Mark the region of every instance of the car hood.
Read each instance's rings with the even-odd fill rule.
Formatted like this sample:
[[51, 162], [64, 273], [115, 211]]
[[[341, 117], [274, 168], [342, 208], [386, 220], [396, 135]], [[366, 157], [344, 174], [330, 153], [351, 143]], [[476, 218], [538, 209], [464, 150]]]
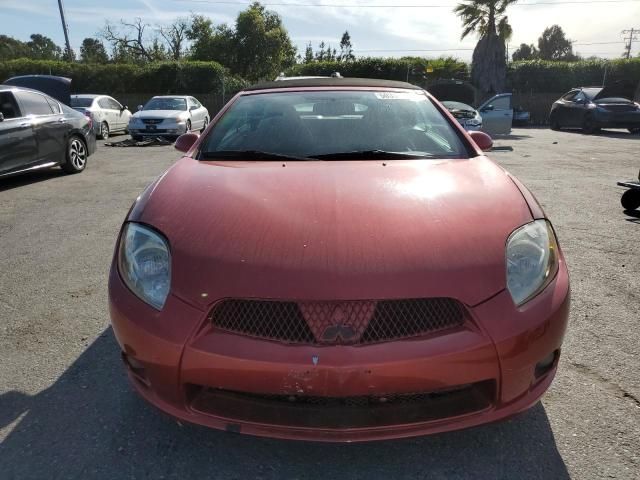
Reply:
[[612, 84], [611, 84], [604, 87], [597, 93], [593, 99], [595, 101], [611, 98], [622, 98], [630, 101], [634, 99], [634, 95], [638, 86], [632, 82], [617, 82]]
[[178, 116], [187, 117], [188, 115], [187, 111], [171, 110], [143, 110], [135, 113], [132, 117], [139, 118], [174, 118]]
[[227, 162], [223, 163], [201, 162], [185, 157], [145, 191], [130, 213], [129, 219], [154, 226], [168, 237], [172, 254], [172, 293], [204, 309], [216, 299], [234, 297], [327, 300], [440, 297], [452, 297], [472, 306], [505, 289], [505, 244], [511, 231], [532, 219], [527, 203], [507, 173], [484, 156], [470, 160], [361, 162]]

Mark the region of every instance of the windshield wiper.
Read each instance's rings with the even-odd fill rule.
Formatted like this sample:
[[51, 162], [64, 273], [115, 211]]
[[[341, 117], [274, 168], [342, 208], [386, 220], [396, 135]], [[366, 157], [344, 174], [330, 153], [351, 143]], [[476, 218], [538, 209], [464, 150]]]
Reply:
[[255, 150], [225, 150], [221, 151], [209, 151], [201, 152], [200, 157], [207, 160], [216, 159], [230, 159], [253, 160], [268, 160], [279, 161], [283, 160], [294, 161], [308, 161], [310, 158], [261, 151]]
[[374, 150], [353, 151], [343, 152], [339, 152], [317, 155], [310, 156], [309, 159], [328, 160], [375, 159], [414, 159], [433, 158], [435, 156], [418, 152], [395, 152], [380, 150]]

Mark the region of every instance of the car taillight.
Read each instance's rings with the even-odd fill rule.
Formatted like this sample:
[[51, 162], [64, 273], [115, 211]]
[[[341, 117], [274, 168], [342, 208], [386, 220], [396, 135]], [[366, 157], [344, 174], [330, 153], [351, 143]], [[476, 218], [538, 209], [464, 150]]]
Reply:
[[92, 129], [93, 127], [93, 121], [92, 116], [90, 111], [85, 111], [84, 114], [87, 118], [89, 121], [89, 128]]

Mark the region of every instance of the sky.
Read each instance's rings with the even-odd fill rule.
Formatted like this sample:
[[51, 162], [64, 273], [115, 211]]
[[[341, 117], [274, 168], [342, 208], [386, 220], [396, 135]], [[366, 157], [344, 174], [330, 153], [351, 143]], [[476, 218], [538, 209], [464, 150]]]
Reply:
[[[402, 0], [394, 2], [389, 0], [273, 0], [261, 2], [280, 14], [293, 42], [302, 54], [308, 41], [316, 47], [322, 40], [337, 48], [343, 31], [349, 30], [356, 56], [452, 56], [469, 61], [477, 39], [473, 34], [460, 41], [461, 23], [451, 10], [458, 2], [454, 0]], [[584, 56], [595, 55], [610, 58], [620, 57], [624, 49], [622, 29], [640, 28], [640, 0], [523, 0], [508, 9], [508, 16], [514, 32], [509, 44], [510, 52], [521, 43], [536, 43], [544, 28], [558, 23], [574, 43], [574, 51]], [[90, 0], [63, 0], [72, 48], [77, 52], [84, 37], [95, 37], [107, 21], [116, 22], [137, 17], [154, 26], [170, 23], [173, 19], [194, 13], [206, 15], [216, 23], [233, 23], [239, 11], [247, 8], [250, 0], [110, 0], [106, 2]], [[58, 0], [0, 0], [0, 33], [26, 41], [31, 33], [40, 33], [50, 37], [61, 46], [65, 45], [58, 8]], [[640, 32], [632, 50], [633, 55], [640, 54]]]

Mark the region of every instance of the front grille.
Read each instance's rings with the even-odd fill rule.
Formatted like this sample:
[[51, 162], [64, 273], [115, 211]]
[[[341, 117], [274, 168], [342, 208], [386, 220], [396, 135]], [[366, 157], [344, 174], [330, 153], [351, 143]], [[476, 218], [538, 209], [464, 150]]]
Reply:
[[201, 413], [219, 416], [239, 421], [257, 422], [296, 427], [319, 428], [361, 428], [414, 423], [438, 420], [477, 412], [488, 408], [492, 403], [495, 393], [495, 382], [485, 381], [438, 391], [381, 395], [338, 397], [258, 394], [192, 386], [191, 408]]
[[143, 123], [147, 125], [156, 125], [162, 123], [163, 119], [142, 119]]
[[210, 318], [215, 328], [232, 333], [295, 344], [320, 345], [362, 345], [422, 336], [462, 326], [467, 318], [466, 308], [459, 302], [449, 298], [430, 298], [374, 301], [308, 301], [302, 302], [230, 299], [220, 302], [213, 308]]

